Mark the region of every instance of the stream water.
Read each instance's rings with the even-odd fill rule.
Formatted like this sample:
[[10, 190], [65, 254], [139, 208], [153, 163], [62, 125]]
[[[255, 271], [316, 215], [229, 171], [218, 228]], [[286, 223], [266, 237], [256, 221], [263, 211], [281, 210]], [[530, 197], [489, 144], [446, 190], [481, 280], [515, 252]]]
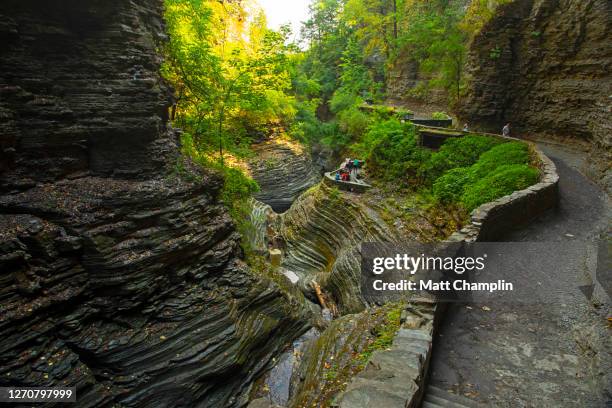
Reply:
[[[253, 175], [260, 185], [262, 191], [252, 202], [251, 222], [254, 227], [249, 237], [252, 247], [263, 254], [270, 254], [270, 260], [287, 279], [304, 293], [306, 301], [299, 306], [319, 311], [320, 315], [314, 317], [311, 329], [288, 345], [273, 362], [272, 367], [258, 381], [252, 395], [281, 407], [290, 407], [305, 404], [300, 399], [309, 399], [308, 407], [321, 398], [330, 398], [322, 392], [326, 380], [333, 381], [322, 377], [337, 362], [349, 360], [365, 346], [366, 339], [374, 320], [362, 315], [363, 305], [355, 272], [359, 268], [358, 251], [359, 242], [384, 239], [389, 233], [388, 227], [367, 201], [360, 199], [358, 195], [339, 195], [323, 185], [310, 189], [322, 181], [322, 172], [313, 177], [313, 166], [311, 156], [302, 150], [268, 141], [265, 147], [254, 148], [259, 155], [255, 162], [260, 169], [263, 165], [278, 177], [257, 178], [266, 172], [254, 171]], [[298, 163], [301, 170], [294, 173], [289, 181], [284, 176], [290, 163]], [[311, 283], [314, 279], [324, 287], [324, 280], [328, 286], [314, 293]], [[281, 259], [274, 262], [271, 249], [279, 249]], [[331, 311], [320, 305], [332, 308], [338, 319], [334, 321]], [[279, 197], [289, 206], [280, 206]], [[340, 305], [344, 308], [339, 313], [336, 307]], [[328, 302], [321, 297], [329, 296]], [[285, 202], [291, 196], [291, 203]]]
[[[317, 166], [313, 164], [311, 157], [302, 150], [294, 148], [288, 148], [286, 144], [276, 143], [272, 140], [253, 148], [257, 154], [256, 165], [252, 167], [254, 176], [260, 185], [261, 190], [256, 199], [252, 200], [251, 222], [253, 226], [249, 239], [252, 247], [260, 253], [267, 253], [271, 245], [275, 246], [272, 227], [280, 212], [287, 211], [293, 203], [306, 190], [321, 181], [320, 172], [316, 170]], [[305, 350], [309, 343], [314, 341], [322, 334], [317, 328], [313, 327], [298, 338], [274, 361], [274, 365], [265, 375], [263, 382], [263, 389], [266, 396], [272, 403], [282, 407], [288, 406], [292, 393], [292, 386], [296, 381], [295, 375]], [[279, 271], [295, 286], [299, 283], [300, 277], [293, 271], [281, 267]], [[332, 316], [328, 309], [322, 309], [321, 318], [325, 321], [330, 321]], [[292, 171], [288, 165], [292, 163], [298, 167]], [[275, 175], [270, 178], [269, 173]]]
[[311, 329], [292, 343], [291, 347], [287, 350], [278, 358], [275, 366], [268, 373], [265, 380], [265, 384], [269, 392], [269, 397], [272, 403], [284, 407], [289, 403], [294, 374], [296, 368], [300, 362], [308, 342], [314, 341], [321, 335], [320, 331], [315, 328]]

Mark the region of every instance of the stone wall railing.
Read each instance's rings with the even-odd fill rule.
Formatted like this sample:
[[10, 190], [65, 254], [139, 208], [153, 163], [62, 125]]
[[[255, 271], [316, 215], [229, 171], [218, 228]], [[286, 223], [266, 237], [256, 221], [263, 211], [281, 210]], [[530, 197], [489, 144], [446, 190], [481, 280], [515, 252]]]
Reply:
[[414, 118], [408, 119], [413, 123], [417, 125], [427, 126], [432, 127], [449, 128], [453, 125], [453, 120], [451, 119], [428, 119]]
[[463, 131], [457, 131], [449, 129], [444, 129], [436, 127], [424, 126], [418, 126], [418, 135], [419, 145], [423, 147], [435, 150], [439, 149], [448, 139], [453, 138], [459, 138], [465, 135]]
[[[337, 396], [331, 407], [346, 408], [363, 408], [371, 406], [379, 406], [403, 408], [415, 408], [420, 406], [424, 394], [432, 351], [432, 344], [438, 325], [445, 310], [445, 303], [432, 304], [429, 318], [433, 324], [420, 327], [414, 321], [414, 316], [405, 319], [390, 349], [374, 353], [367, 364], [366, 369], [353, 378], [347, 387], [346, 391]], [[557, 205], [558, 199], [558, 184], [559, 178], [554, 163], [532, 144], [532, 152], [541, 172], [541, 178], [539, 183], [496, 200], [482, 205], [472, 212], [469, 224], [448, 239], [448, 243], [459, 242], [492, 241], [502, 239], [506, 232], [531, 221]]]
[[325, 173], [323, 180], [326, 184], [332, 187], [335, 187], [341, 190], [346, 191], [359, 193], [363, 193], [372, 187], [368, 184], [349, 181], [336, 180], [334, 174], [335, 176], [336, 171]]
[[527, 224], [548, 210], [556, 207], [558, 200], [558, 185], [559, 177], [554, 163], [536, 147], [532, 145], [533, 150], [539, 165], [541, 173], [540, 182], [527, 188], [482, 205], [474, 210], [471, 214], [470, 221], [462, 230], [455, 233], [448, 240], [455, 242], [461, 241], [470, 242], [480, 241], [482, 242], [498, 240], [508, 231]]

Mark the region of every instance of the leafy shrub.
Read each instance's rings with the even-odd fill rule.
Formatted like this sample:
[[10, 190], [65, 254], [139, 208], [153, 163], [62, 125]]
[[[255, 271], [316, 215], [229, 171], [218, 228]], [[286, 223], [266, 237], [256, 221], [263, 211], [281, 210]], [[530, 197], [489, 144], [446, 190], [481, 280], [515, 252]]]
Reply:
[[430, 160], [422, 166], [421, 171], [427, 183], [430, 184], [440, 177], [448, 170], [459, 167], [467, 167], [476, 163], [481, 155], [501, 142], [493, 137], [477, 135], [469, 135], [462, 138], [454, 138], [450, 139], [443, 144], [439, 151], [431, 155]]
[[281, 91], [273, 90], [267, 90], [265, 93], [267, 100], [266, 104], [259, 114], [260, 116], [260, 120], [264, 120], [265, 124], [278, 121], [287, 127], [294, 121], [297, 113], [297, 102], [294, 96], [290, 96]]
[[475, 181], [488, 175], [501, 165], [520, 164], [529, 164], [529, 152], [527, 144], [519, 142], [510, 142], [501, 144], [482, 154], [478, 161], [471, 169], [471, 179]]
[[367, 158], [369, 168], [373, 174], [386, 180], [396, 180], [400, 183], [417, 183], [420, 166], [429, 158], [429, 152], [418, 146], [415, 127], [411, 124], [403, 124], [395, 119], [377, 123], [370, 127], [364, 138], [364, 145], [366, 149], [371, 148]]
[[452, 169], [436, 180], [433, 185], [433, 194], [439, 201], [445, 204], [448, 204], [459, 201], [467, 184], [470, 183], [471, 168], [461, 167], [459, 168]]
[[301, 101], [297, 102], [296, 107], [297, 110], [295, 120], [291, 125], [289, 132], [290, 135], [300, 141], [306, 144], [311, 144], [318, 141], [321, 133], [319, 131], [322, 124], [316, 115], [316, 109], [319, 103], [318, 98], [313, 100]]
[[249, 199], [253, 193], [257, 192], [259, 189], [257, 182], [247, 176], [239, 169], [228, 167], [223, 167], [222, 169], [224, 177], [224, 185], [221, 194], [222, 200], [228, 205], [239, 201], [243, 201]]
[[375, 104], [377, 105], [371, 105], [371, 110], [375, 117], [379, 120], [387, 120], [393, 118], [397, 110], [393, 107], [385, 105]]
[[503, 165], [499, 167], [492, 173], [473, 184], [466, 186], [465, 190], [461, 198], [461, 202], [466, 209], [471, 210], [485, 203], [510, 194], [515, 191], [523, 189], [537, 182], [539, 178], [539, 174], [538, 170], [527, 165], [523, 164], [513, 164], [511, 165]]
[[339, 90], [334, 93], [332, 98], [329, 103], [330, 108], [332, 112], [337, 114], [343, 111], [354, 107], [357, 108], [364, 102], [359, 97], [354, 94], [347, 92], [343, 92]]
[[[449, 170], [435, 181], [433, 185], [433, 192], [435, 197], [441, 202], [447, 204], [461, 201], [465, 191], [489, 176], [496, 173], [497, 169], [502, 166], [515, 165], [527, 165], [529, 162], [529, 154], [528, 147], [525, 143], [517, 142], [499, 144], [481, 155], [478, 161], [470, 167], [462, 167]], [[495, 195], [494, 199], [500, 197]]]
[[352, 137], [353, 139], [357, 139], [364, 134], [371, 122], [371, 117], [354, 106], [342, 112], [338, 115], [338, 121], [341, 131]]
[[321, 139], [320, 139], [323, 144], [335, 150], [341, 149], [350, 144], [351, 140], [351, 136], [346, 133], [342, 132], [339, 125], [335, 122], [322, 122], [319, 129]]
[[502, 53], [502, 49], [498, 46], [497, 46], [490, 50], [489, 56], [491, 60], [498, 60], [501, 56]]
[[[312, 145], [317, 143], [321, 143], [335, 149], [342, 148], [351, 142], [351, 136], [342, 130], [337, 121], [323, 122], [318, 119], [316, 114], [316, 110], [319, 103], [318, 99], [306, 101], [301, 101], [297, 103], [297, 110], [296, 119], [292, 125], [289, 132], [292, 137], [308, 145]], [[355, 127], [354, 122], [349, 120], [350, 125]]]
[[[216, 170], [222, 174], [224, 179], [224, 184], [220, 194], [220, 197], [230, 211], [235, 220], [240, 221], [245, 214], [241, 214], [245, 204], [252, 194], [259, 190], [259, 185], [239, 169], [223, 166], [218, 162], [211, 159], [204, 153], [195, 146], [192, 135], [186, 132], [181, 135], [182, 155], [189, 158], [195, 163], [205, 168]], [[181, 165], [178, 170], [184, 171]]]
[[402, 108], [397, 108], [395, 113], [395, 117], [400, 120], [403, 120], [411, 117], [414, 116], [414, 112], [410, 110]]

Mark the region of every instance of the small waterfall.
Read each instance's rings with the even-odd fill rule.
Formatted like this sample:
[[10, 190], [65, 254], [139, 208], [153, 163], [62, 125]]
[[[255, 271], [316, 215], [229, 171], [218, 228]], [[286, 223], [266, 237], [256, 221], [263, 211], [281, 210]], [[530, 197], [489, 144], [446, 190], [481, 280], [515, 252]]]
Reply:
[[252, 227], [248, 234], [248, 240], [253, 249], [257, 252], [263, 253], [268, 251], [268, 243], [270, 239], [270, 222], [276, 215], [270, 205], [264, 203], [255, 199], [251, 199], [251, 209], [250, 219]]

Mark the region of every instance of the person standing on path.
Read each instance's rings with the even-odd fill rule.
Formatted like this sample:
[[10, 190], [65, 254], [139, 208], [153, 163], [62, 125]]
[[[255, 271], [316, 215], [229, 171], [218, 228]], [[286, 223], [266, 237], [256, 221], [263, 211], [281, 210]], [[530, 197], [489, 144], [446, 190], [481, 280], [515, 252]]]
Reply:
[[510, 127], [510, 123], [508, 123], [503, 127], [502, 134], [505, 137], [510, 137], [511, 131]]

